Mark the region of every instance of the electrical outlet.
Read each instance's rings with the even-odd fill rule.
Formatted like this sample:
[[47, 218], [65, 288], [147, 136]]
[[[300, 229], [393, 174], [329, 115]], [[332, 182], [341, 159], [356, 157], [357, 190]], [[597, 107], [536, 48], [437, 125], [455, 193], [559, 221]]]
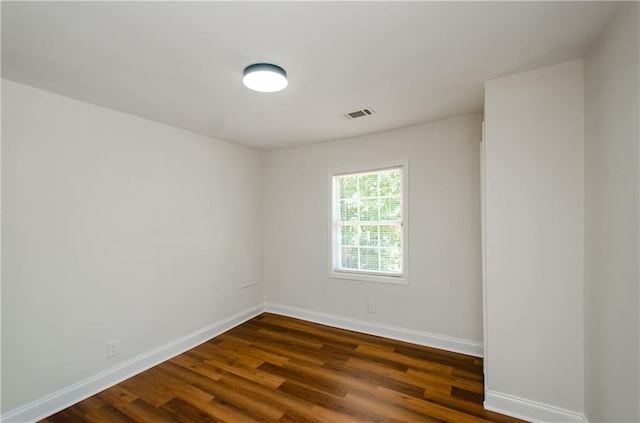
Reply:
[[118, 355], [120, 352], [120, 341], [116, 339], [112, 340], [107, 343], [107, 357], [109, 358]]
[[371, 313], [375, 313], [376, 311], [376, 305], [375, 301], [368, 301], [368, 312]]

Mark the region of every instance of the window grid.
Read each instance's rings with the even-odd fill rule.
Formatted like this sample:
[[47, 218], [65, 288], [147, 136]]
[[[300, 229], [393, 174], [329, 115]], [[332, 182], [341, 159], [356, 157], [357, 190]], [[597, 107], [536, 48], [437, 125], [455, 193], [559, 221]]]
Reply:
[[[396, 168], [333, 176], [338, 179], [336, 184], [338, 205], [338, 223], [335, 236], [339, 236], [337, 264], [338, 270], [357, 271], [379, 274], [400, 275], [403, 270], [402, 247], [402, 168]], [[362, 186], [362, 181], [371, 180], [375, 177], [375, 187]], [[387, 188], [381, 186], [386, 177]], [[350, 234], [344, 229], [353, 228]]]
[[[382, 256], [381, 252], [385, 251], [391, 253], [398, 249], [398, 247], [386, 246], [382, 246], [381, 233], [381, 227], [394, 227], [398, 229], [398, 232], [401, 232], [402, 226], [401, 224], [390, 225], [386, 221], [384, 225], [379, 222], [367, 222], [367, 225], [357, 224], [349, 224], [341, 223], [341, 227], [353, 227], [355, 230], [355, 237], [361, 240], [362, 232], [362, 226], [376, 227], [377, 236], [377, 245], [367, 245], [347, 244], [341, 243], [341, 257], [342, 267], [346, 269], [353, 269], [344, 264], [344, 257], [343, 253], [344, 249], [356, 249], [357, 266], [354, 270], [362, 268], [361, 255], [361, 249], [376, 250], [377, 264], [377, 269], [382, 269]], [[373, 269], [363, 269], [364, 270], [375, 270]]]

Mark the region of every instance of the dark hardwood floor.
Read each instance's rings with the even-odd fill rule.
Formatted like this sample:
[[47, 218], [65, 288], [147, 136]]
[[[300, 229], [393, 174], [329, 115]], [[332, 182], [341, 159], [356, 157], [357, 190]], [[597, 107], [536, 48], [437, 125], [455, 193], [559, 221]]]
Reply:
[[193, 349], [45, 419], [44, 423], [105, 422], [234, 422], [404, 422], [519, 422], [519, 420], [484, 410], [482, 406], [483, 392], [482, 360], [473, 357], [333, 328], [286, 317], [265, 313]]

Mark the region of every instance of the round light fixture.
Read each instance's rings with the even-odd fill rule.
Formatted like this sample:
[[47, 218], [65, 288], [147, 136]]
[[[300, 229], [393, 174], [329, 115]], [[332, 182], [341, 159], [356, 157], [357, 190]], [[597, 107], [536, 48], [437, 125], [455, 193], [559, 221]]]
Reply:
[[265, 63], [258, 63], [245, 67], [243, 75], [243, 82], [245, 86], [255, 91], [263, 92], [267, 93], [280, 91], [285, 88], [288, 84], [286, 72], [284, 69], [276, 65]]

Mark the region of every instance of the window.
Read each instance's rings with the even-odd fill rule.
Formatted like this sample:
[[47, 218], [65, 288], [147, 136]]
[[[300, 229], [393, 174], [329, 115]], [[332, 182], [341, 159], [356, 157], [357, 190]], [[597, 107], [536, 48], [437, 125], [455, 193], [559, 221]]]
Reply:
[[331, 255], [331, 276], [341, 278], [396, 283], [406, 283], [407, 256], [406, 252], [407, 236], [406, 201], [406, 163], [397, 163], [389, 165], [354, 171], [331, 171], [332, 202], [331, 237], [332, 242]]

